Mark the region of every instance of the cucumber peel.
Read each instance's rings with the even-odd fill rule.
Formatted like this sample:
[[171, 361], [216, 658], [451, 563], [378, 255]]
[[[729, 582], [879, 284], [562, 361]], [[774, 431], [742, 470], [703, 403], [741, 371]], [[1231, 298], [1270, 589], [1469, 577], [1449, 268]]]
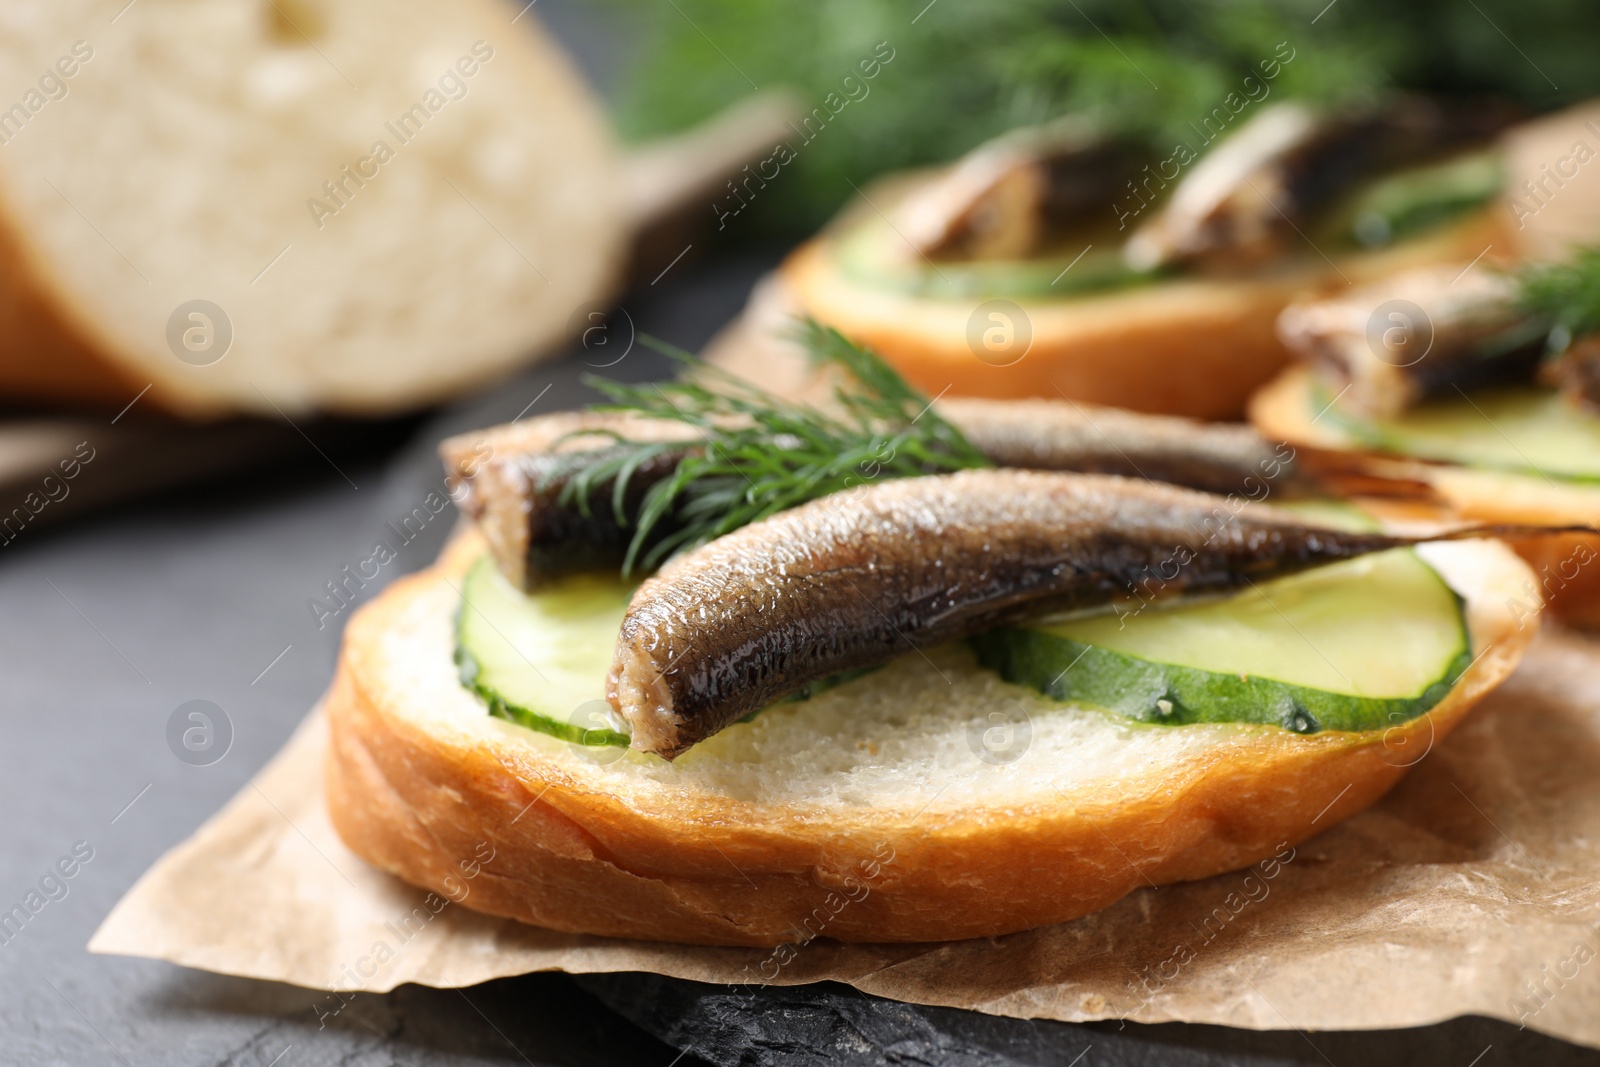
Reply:
[[1503, 191], [1507, 182], [1504, 162], [1497, 151], [1474, 152], [1440, 162], [1413, 167], [1375, 179], [1351, 195], [1335, 213], [1327, 229], [1344, 242], [1370, 248], [1387, 246], [1437, 227], [1483, 206]]
[[[1374, 698], [1334, 693], [1256, 676], [1224, 674], [1152, 661], [1034, 630], [997, 630], [972, 640], [981, 662], [1012, 682], [1032, 687], [1057, 700], [1100, 707], [1132, 719], [1162, 725], [1226, 722], [1276, 725], [1298, 733], [1386, 729], [1423, 715], [1440, 701], [1471, 662], [1468, 654], [1460, 654], [1447, 666], [1444, 674], [1413, 698]], [[1056, 664], [1067, 664], [1070, 669], [1056, 670]]]

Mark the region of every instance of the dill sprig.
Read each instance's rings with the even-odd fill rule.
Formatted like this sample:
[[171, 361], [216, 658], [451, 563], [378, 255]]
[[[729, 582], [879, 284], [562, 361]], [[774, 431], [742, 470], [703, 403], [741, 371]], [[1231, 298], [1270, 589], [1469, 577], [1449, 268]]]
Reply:
[[1600, 247], [1586, 247], [1577, 252], [1568, 262], [1530, 266], [1518, 275], [1518, 306], [1536, 328], [1547, 335], [1551, 354], [1559, 354], [1576, 338], [1600, 330]]
[[[879, 357], [809, 318], [800, 324], [800, 337], [816, 364], [845, 372], [834, 392], [837, 411], [786, 401], [673, 347], [648, 341], [691, 374], [674, 381], [637, 386], [592, 376], [585, 380], [613, 401], [596, 409], [681, 422], [700, 435], [689, 441], [637, 441], [611, 432], [607, 446], [572, 455], [577, 468], [561, 490], [560, 503], [589, 514], [608, 483], [616, 522], [634, 530], [623, 565], [623, 575], [656, 568], [667, 557], [804, 502], [878, 479], [924, 475], [992, 465], [989, 460], [933, 409], [931, 402]], [[629, 482], [644, 466], [682, 452], [671, 475], [650, 485], [633, 515], [626, 508]]]

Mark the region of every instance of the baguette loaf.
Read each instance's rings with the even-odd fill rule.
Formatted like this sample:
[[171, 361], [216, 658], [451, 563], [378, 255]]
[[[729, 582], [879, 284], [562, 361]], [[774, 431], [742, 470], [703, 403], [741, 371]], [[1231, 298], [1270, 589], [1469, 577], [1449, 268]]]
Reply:
[[0, 83], [17, 96], [0, 102], [0, 397], [14, 401], [120, 408], [149, 385], [142, 403], [198, 417], [240, 411], [382, 413], [415, 406], [501, 375], [562, 336], [574, 308], [611, 292], [626, 227], [614, 150], [597, 104], [534, 19], [494, 0], [140, 0], [134, 3], [65, 0], [0, 7]]

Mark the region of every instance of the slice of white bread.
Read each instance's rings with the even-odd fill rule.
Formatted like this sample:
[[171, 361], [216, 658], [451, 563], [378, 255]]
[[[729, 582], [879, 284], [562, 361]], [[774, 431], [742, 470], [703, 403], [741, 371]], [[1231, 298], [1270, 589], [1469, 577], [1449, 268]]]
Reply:
[[[233, 411], [379, 413], [431, 402], [504, 373], [565, 333], [574, 308], [611, 295], [626, 235], [622, 178], [603, 114], [566, 59], [527, 14], [495, 0], [60, 0], [0, 5], [0, 399], [121, 407], [149, 384], [144, 403], [198, 416]], [[179, 308], [198, 299], [221, 308], [226, 324], [211, 310]]]
[[[327, 704], [332, 742], [327, 774], [331, 818], [346, 844], [369, 861], [417, 885], [445, 891], [461, 863], [493, 853], [474, 885], [469, 907], [559, 930], [677, 942], [765, 946], [822, 936], [848, 941], [925, 941], [993, 935], [1074, 918], [1105, 906], [1138, 886], [1200, 878], [1249, 865], [1368, 806], [1445, 737], [1471, 705], [1512, 671], [1538, 624], [1507, 606], [1528, 572], [1510, 550], [1490, 542], [1424, 546], [1427, 557], [1466, 600], [1475, 662], [1429, 714], [1386, 731], [1300, 735], [1276, 727], [1222, 724], [1159, 728], [1056, 703], [978, 667], [963, 645], [933, 650], [806, 701], [775, 707], [702, 743], [672, 763], [620, 749], [583, 749], [496, 719], [459, 682], [452, 655], [461, 576], [485, 545], [470, 528], [455, 540], [432, 569], [401, 580], [352, 618]], [[1020, 726], [1026, 716], [1028, 740], [1010, 762], [981, 759], [978, 739], [997, 722]]]
[[[1265, 437], [1317, 454], [1397, 487], [1424, 486], [1434, 494], [1436, 507], [1423, 502], [1393, 508], [1396, 519], [1436, 521], [1453, 516], [1471, 521], [1600, 526], [1600, 485], [1582, 484], [1508, 471], [1498, 471], [1370, 453], [1332, 419], [1315, 417], [1321, 405], [1313, 400], [1314, 377], [1307, 367], [1294, 367], [1284, 372], [1251, 400], [1250, 420]], [[1530, 580], [1553, 614], [1574, 625], [1600, 628], [1600, 537], [1579, 534], [1511, 542], [1535, 570]]]

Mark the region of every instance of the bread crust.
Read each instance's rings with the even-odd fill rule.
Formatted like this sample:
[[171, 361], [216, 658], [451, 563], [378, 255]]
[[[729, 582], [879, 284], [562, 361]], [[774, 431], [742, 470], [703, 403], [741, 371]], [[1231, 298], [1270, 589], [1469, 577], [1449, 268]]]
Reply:
[[[1074, 918], [1106, 906], [1138, 886], [1200, 878], [1250, 865], [1370, 805], [1451, 730], [1472, 704], [1511, 672], [1536, 626], [1519, 625], [1498, 597], [1467, 591], [1476, 663], [1428, 715], [1386, 731], [1299, 735], [1274, 727], [1241, 727], [1236, 742], [1207, 748], [1158, 781], [1133, 782], [1121, 795], [1001, 808], [882, 805], [837, 817], [668, 784], [647, 797], [617, 790], [582, 760], [562, 758], [533, 734], [489, 718], [445, 725], [425, 721], [427, 695], [409, 689], [399, 639], [448, 603], [463, 571], [485, 548], [471, 530], [456, 540], [433, 568], [401, 580], [351, 619], [327, 706], [332, 739], [326, 777], [332, 821], [345, 842], [363, 858], [413, 884], [445, 892], [461, 861], [494, 849], [473, 889], [472, 908], [563, 931], [686, 943], [768, 946], [817, 934], [853, 942], [931, 941], [997, 935]], [[1502, 585], [1519, 580], [1523, 567], [1499, 545], [1477, 546]]]
[[[1250, 419], [1264, 436], [1310, 451], [1312, 461], [1352, 457], [1364, 474], [1399, 485], [1426, 487], [1435, 496], [1431, 508], [1427, 502], [1413, 502], [1411, 517], [1437, 521], [1457, 518], [1475, 521], [1600, 526], [1600, 486], [1555, 483], [1530, 476], [1369, 453], [1328, 419], [1311, 420], [1313, 374], [1302, 366], [1285, 371], [1251, 400]], [[1572, 625], [1600, 629], [1600, 536], [1576, 534], [1508, 541], [1533, 570], [1529, 580], [1553, 615]]]
[[780, 269], [786, 285], [803, 311], [886, 356], [911, 382], [933, 396], [948, 388], [955, 395], [1009, 398], [1058, 395], [1145, 412], [1208, 419], [1239, 418], [1250, 395], [1283, 367], [1288, 356], [1276, 334], [1276, 315], [1291, 302], [1318, 292], [1424, 265], [1471, 260], [1489, 246], [1512, 247], [1500, 212], [1483, 211], [1434, 235], [1386, 251], [1349, 257], [1336, 267], [1315, 256], [1260, 276], [1179, 279], [1127, 290], [1048, 301], [1018, 299], [1032, 327], [1032, 342], [1022, 359], [1003, 367], [979, 360], [968, 344], [968, 320], [981, 300], [935, 300], [867, 286], [839, 271], [831, 248], [837, 236], [829, 232], [796, 250]]
[[[108, 342], [95, 336], [87, 319], [68, 306], [61, 281], [52, 277], [43, 260], [26, 242], [26, 230], [6, 197], [0, 196], [0, 335], [7, 340], [0, 348], [0, 392], [13, 401], [118, 410], [142, 388], [119, 362], [103, 355]], [[147, 399], [166, 400], [166, 390], [153, 387]]]

